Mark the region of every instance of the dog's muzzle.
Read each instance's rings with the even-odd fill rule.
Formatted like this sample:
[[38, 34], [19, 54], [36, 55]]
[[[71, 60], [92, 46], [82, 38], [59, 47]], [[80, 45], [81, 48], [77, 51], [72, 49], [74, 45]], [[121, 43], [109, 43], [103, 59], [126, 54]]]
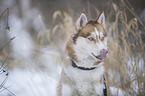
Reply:
[[106, 49], [102, 49], [100, 52], [100, 55], [97, 56], [92, 53], [93, 56], [100, 60], [106, 59], [104, 58], [107, 56], [108, 52]]

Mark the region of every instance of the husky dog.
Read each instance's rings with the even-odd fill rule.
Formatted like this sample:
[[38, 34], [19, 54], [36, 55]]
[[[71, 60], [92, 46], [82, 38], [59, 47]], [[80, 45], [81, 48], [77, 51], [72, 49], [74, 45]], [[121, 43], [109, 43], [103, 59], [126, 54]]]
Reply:
[[88, 21], [87, 17], [86, 17], [85, 13], [82, 13], [78, 19], [75, 26], [74, 33], [68, 41], [66, 45], [66, 50], [65, 48], [66, 55], [64, 61], [62, 65], [62, 71], [58, 86], [57, 87], [57, 96], [102, 96], [103, 94], [103, 89], [104, 85], [103, 80], [104, 70], [103, 61], [107, 55], [108, 51], [107, 50], [107, 34], [105, 24], [105, 17], [103, 11], [95, 21], [91, 20]]

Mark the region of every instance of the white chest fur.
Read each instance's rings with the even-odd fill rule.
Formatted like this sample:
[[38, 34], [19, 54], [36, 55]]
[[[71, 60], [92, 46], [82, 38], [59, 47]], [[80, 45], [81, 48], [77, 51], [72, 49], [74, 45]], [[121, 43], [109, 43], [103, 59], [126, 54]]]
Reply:
[[[71, 91], [78, 90], [81, 95], [84, 96], [90, 96], [91, 93], [93, 95], [91, 96], [101, 95], [103, 92], [103, 84], [102, 84], [99, 82], [101, 79], [104, 73], [104, 66], [101, 66], [93, 70], [88, 70], [90, 71], [85, 70], [81, 70], [73, 67], [71, 66], [68, 67], [68, 68], [64, 70], [67, 76], [68, 77], [77, 84], [75, 86], [68, 85], [67, 87], [69, 86], [69, 89], [73, 90]], [[69, 92], [72, 93], [74, 92]], [[69, 95], [72, 96], [74, 95]]]

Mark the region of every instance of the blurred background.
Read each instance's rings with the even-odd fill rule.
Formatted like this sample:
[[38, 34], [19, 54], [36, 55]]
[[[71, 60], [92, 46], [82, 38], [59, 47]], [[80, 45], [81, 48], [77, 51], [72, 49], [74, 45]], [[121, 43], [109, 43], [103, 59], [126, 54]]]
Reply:
[[109, 57], [105, 60], [106, 74], [109, 85], [109, 93], [113, 96], [144, 96], [145, 94], [145, 31], [145, 0], [0, 0], [0, 96], [56, 96], [56, 92], [55, 89], [57, 85], [61, 71], [61, 65], [67, 40], [73, 32], [74, 25], [77, 19], [83, 11], [85, 12], [88, 18], [93, 20], [97, 18], [100, 12], [104, 11], [106, 19], [106, 23], [108, 35], [108, 43]]

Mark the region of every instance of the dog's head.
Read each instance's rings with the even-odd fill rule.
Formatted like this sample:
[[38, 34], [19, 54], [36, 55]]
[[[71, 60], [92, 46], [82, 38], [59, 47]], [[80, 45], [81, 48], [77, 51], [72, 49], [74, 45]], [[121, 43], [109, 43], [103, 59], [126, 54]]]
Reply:
[[92, 60], [96, 62], [97, 61], [103, 61], [107, 55], [108, 51], [107, 50], [107, 34], [105, 24], [105, 18], [104, 13], [101, 13], [97, 19], [98, 20], [93, 21], [93, 20], [88, 21], [88, 20], [85, 14], [83, 12], [78, 19], [76, 23], [76, 24], [75, 28], [74, 33], [71, 39], [67, 44], [67, 48], [66, 46], [69, 55], [71, 58], [76, 60], [77, 61], [88, 59]]

